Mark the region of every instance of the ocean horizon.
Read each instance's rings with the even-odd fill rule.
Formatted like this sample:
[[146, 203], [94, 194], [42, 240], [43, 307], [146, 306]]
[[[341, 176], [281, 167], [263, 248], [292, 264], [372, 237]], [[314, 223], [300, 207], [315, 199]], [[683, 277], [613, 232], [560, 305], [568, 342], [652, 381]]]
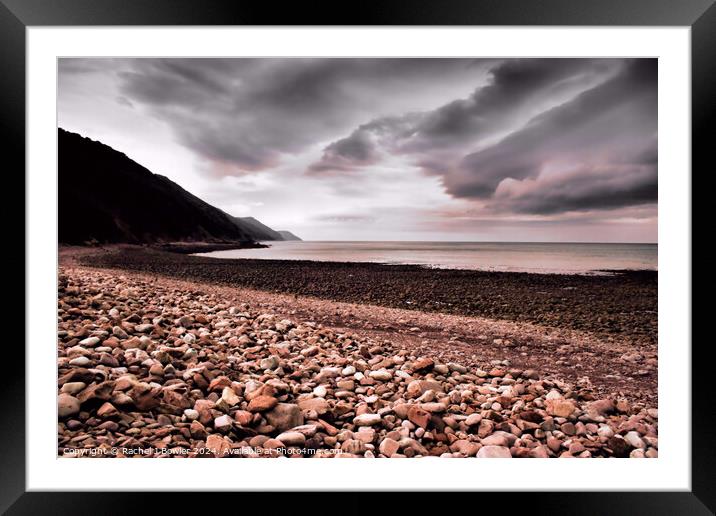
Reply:
[[573, 242], [463, 242], [429, 241], [272, 241], [263, 243], [269, 247], [264, 248], [225, 250], [197, 254], [201, 256], [226, 259], [251, 259], [298, 260], [380, 263], [394, 265], [418, 265], [439, 268], [516, 272], [593, 274], [609, 270], [657, 270], [658, 243], [595, 243]]

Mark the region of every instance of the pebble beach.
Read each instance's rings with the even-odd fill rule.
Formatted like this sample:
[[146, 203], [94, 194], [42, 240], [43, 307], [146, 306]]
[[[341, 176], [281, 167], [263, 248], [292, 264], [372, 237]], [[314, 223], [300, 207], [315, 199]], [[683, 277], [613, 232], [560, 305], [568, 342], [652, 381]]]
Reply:
[[[584, 331], [578, 323], [552, 327], [534, 322], [359, 303], [196, 280], [197, 271], [171, 275], [134, 266], [109, 268], [106, 251], [61, 252], [58, 291], [58, 455], [70, 457], [360, 457], [367, 458], [436, 457], [516, 458], [619, 457], [646, 458], [658, 457], [658, 415], [656, 395], [656, 342], [647, 332]], [[195, 257], [171, 256], [178, 264]]]

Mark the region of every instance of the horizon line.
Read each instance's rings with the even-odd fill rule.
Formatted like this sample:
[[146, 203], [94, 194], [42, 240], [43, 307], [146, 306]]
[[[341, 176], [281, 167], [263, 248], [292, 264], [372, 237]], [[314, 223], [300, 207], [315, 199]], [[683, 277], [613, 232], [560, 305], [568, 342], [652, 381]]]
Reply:
[[[593, 241], [510, 241], [506, 240], [502, 241], [492, 240], [378, 240], [356, 239], [338, 239], [334, 240], [316, 239], [307, 239], [303, 238], [299, 241], [293, 241], [289, 240], [283, 242], [379, 242], [394, 243], [398, 242], [405, 243], [480, 243], [493, 244], [497, 243], [520, 244], [587, 244], [604, 245], [608, 244], [615, 245], [658, 245], [658, 242], [615, 242]], [[280, 241], [273, 241], [267, 240], [264, 242], [282, 242]]]

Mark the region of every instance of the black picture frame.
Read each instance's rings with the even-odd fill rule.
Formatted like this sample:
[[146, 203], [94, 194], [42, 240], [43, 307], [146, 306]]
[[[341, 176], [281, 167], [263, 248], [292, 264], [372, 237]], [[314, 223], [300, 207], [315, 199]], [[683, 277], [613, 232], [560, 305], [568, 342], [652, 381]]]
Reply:
[[[25, 167], [25, 31], [30, 26], [145, 25], [464, 25], [690, 26], [692, 41], [692, 169], [704, 168], [712, 153], [714, 108], [716, 101], [716, 7], [713, 0], [443, 0], [383, 1], [358, 4], [338, 2], [255, 2], [215, 0], [25, 0], [0, 0], [0, 114], [0, 126], [5, 176], [21, 177]], [[713, 367], [706, 356], [711, 339], [692, 342], [692, 492], [604, 492], [570, 493], [550, 492], [471, 494], [472, 501], [452, 507], [462, 511], [474, 504], [477, 510], [527, 510], [533, 514], [711, 514], [716, 510], [713, 427], [714, 405], [708, 380]], [[3, 423], [0, 428], [0, 510], [12, 514], [120, 514], [149, 507], [145, 494], [25, 492], [25, 365], [18, 354], [11, 369], [3, 373], [2, 400]], [[163, 512], [179, 506], [183, 512], [207, 509], [206, 502], [191, 494], [171, 493], [164, 501]], [[290, 509], [292, 513], [305, 509], [311, 512], [330, 507], [305, 493], [291, 493]], [[369, 501], [357, 493], [341, 494], [341, 512], [356, 512]], [[424, 504], [426, 497], [416, 493], [398, 498], [404, 511]], [[215, 495], [211, 503], [228, 501], [228, 495]], [[24, 181], [18, 187], [24, 191]]]

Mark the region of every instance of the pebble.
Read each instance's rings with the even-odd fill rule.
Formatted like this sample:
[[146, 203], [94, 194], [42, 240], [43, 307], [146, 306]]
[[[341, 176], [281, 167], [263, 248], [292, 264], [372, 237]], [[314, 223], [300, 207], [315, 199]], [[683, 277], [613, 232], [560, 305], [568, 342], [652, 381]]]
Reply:
[[376, 380], [383, 381], [388, 381], [392, 379], [392, 373], [384, 369], [380, 369], [382, 370], [371, 371], [368, 376]]
[[624, 440], [631, 446], [635, 448], [644, 449], [645, 445], [639, 434], [635, 431], [630, 431], [624, 435]]
[[72, 395], [73, 395], [83, 390], [87, 385], [83, 382], [68, 382], [63, 385], [60, 390], [62, 393], [66, 393]]
[[553, 399], [548, 398], [546, 402], [547, 409], [547, 413], [553, 416], [562, 417], [566, 418], [572, 415], [576, 408], [573, 402], [569, 400], [565, 400], [561, 398]]
[[374, 414], [366, 413], [355, 417], [353, 420], [353, 424], [357, 426], [370, 426], [380, 424], [382, 420], [381, 416], [378, 414]]
[[270, 396], [261, 395], [254, 398], [249, 402], [248, 407], [248, 411], [253, 412], [262, 412], [273, 409], [278, 403], [278, 400], [274, 397]]
[[327, 390], [325, 386], [321, 385], [319, 386], [318, 386], [313, 389], [313, 393], [316, 397], [323, 398], [327, 395]]
[[465, 420], [465, 424], [469, 427], [477, 425], [482, 421], [482, 417], [480, 414], [474, 413], [468, 416]]
[[297, 404], [279, 403], [272, 409], [264, 414], [269, 424], [279, 431], [284, 431], [303, 424], [304, 423], [304, 419], [300, 409]]
[[221, 400], [225, 402], [229, 407], [232, 407], [240, 402], [240, 398], [239, 398], [231, 387], [225, 387], [222, 392]]
[[82, 367], [87, 365], [90, 363], [90, 359], [85, 356], [79, 356], [69, 361], [69, 365], [74, 366], [78, 366]]
[[498, 446], [502, 447], [507, 446], [508, 442], [506, 438], [503, 436], [495, 433], [486, 437], [480, 440], [483, 446]]
[[476, 454], [477, 458], [512, 458], [509, 448], [502, 446], [482, 446]]
[[97, 411], [97, 415], [101, 417], [109, 417], [114, 416], [118, 414], [118, 410], [110, 402], [106, 402], [100, 406], [100, 407]]
[[90, 337], [79, 341], [79, 345], [85, 347], [93, 347], [100, 343], [100, 339], [97, 337]]
[[306, 440], [306, 436], [303, 433], [295, 431], [287, 431], [289, 432], [284, 432], [276, 436], [276, 439], [280, 441], [287, 446], [303, 446]]
[[379, 452], [387, 457], [391, 457], [395, 455], [399, 451], [400, 447], [399, 443], [395, 440], [391, 438], [385, 437], [380, 443], [379, 448]]
[[215, 434], [207, 436], [206, 443], [206, 448], [210, 450], [216, 458], [224, 457], [228, 452], [231, 447], [231, 445], [223, 436]]
[[58, 413], [59, 417], [67, 417], [79, 413], [80, 409], [80, 403], [78, 399], [66, 393], [63, 393], [58, 396]]
[[416, 425], [426, 429], [430, 421], [430, 413], [419, 406], [415, 405], [411, 405], [408, 410], [407, 415], [409, 420]]
[[275, 369], [279, 365], [279, 361], [278, 357], [272, 355], [272, 356], [265, 358], [261, 360], [259, 365], [260, 369], [267, 370]]
[[598, 428], [597, 433], [599, 437], [605, 438], [607, 439], [613, 436], [614, 436], [614, 430], [610, 427], [607, 425], [603, 425]]
[[214, 428], [219, 431], [223, 432], [227, 432], [233, 427], [233, 422], [229, 415], [224, 414], [224, 415], [218, 417], [214, 419]]
[[450, 449], [454, 452], [459, 453], [463, 456], [468, 457], [475, 457], [481, 447], [479, 444], [465, 439], [461, 439], [456, 441], [450, 445]]
[[322, 397], [318, 397], [316, 398], [310, 398], [298, 401], [298, 406], [303, 410], [314, 411], [319, 417], [325, 414], [329, 411], [330, 407], [329, 403]]

